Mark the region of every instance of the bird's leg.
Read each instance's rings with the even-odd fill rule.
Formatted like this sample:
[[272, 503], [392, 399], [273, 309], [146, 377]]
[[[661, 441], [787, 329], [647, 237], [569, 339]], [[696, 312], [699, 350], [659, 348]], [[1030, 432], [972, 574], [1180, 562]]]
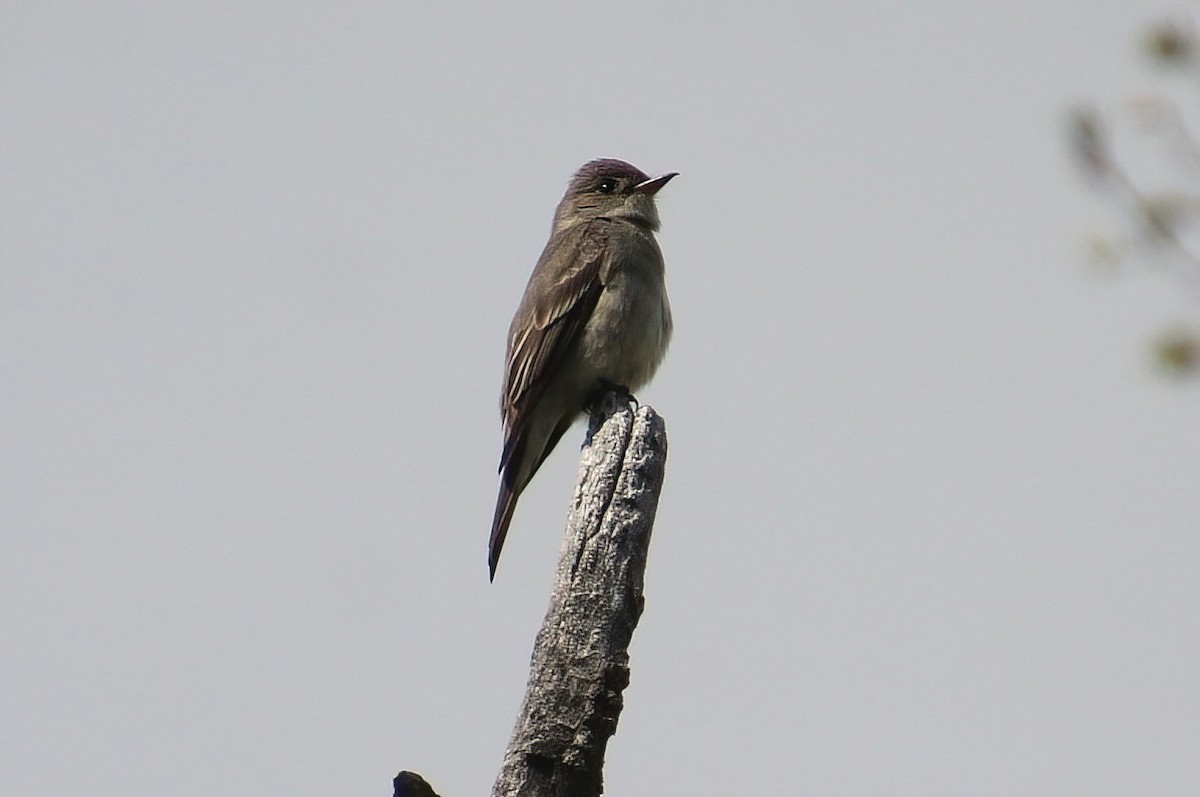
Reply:
[[[619, 411], [622, 403], [627, 406], [632, 404], [635, 411], [641, 406], [626, 386], [620, 385], [601, 379], [585, 405], [584, 410], [589, 417], [588, 431], [585, 437], [584, 446], [590, 446], [593, 436], [603, 423], [611, 414]], [[612, 401], [608, 401], [611, 395]]]
[[610, 393], [616, 394], [618, 399], [633, 405], [635, 409], [640, 408], [640, 403], [627, 386], [613, 383], [606, 380], [600, 380], [599, 386], [588, 403], [586, 408], [590, 413], [604, 397]]

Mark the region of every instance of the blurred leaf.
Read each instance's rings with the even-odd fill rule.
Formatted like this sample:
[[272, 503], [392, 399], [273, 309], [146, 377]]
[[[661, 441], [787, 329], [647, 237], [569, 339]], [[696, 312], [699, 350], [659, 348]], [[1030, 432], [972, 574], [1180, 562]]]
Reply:
[[1160, 367], [1170, 375], [1181, 377], [1188, 377], [1197, 375], [1200, 364], [1200, 338], [1194, 330], [1177, 328], [1162, 333], [1154, 343], [1155, 356]]
[[1145, 38], [1145, 48], [1150, 57], [1158, 63], [1169, 65], [1181, 65], [1192, 60], [1195, 56], [1196, 48], [1195, 36], [1190, 26], [1174, 21], [1164, 21], [1151, 28]]
[[1176, 193], [1168, 194], [1164, 193], [1140, 197], [1138, 209], [1153, 235], [1172, 240], [1178, 231], [1188, 223], [1200, 216], [1200, 198], [1188, 195]]
[[1087, 236], [1085, 244], [1089, 264], [1099, 272], [1105, 274], [1115, 273], [1119, 269], [1126, 257], [1126, 247], [1119, 241], [1112, 237], [1099, 234]]

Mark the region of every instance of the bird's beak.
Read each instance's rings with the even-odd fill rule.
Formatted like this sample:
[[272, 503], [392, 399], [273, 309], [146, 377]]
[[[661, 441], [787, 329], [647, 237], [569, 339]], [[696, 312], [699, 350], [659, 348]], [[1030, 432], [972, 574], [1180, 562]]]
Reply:
[[640, 183], [633, 188], [634, 192], [640, 193], [652, 196], [665, 185], [674, 177], [679, 173], [672, 172], [657, 176]]

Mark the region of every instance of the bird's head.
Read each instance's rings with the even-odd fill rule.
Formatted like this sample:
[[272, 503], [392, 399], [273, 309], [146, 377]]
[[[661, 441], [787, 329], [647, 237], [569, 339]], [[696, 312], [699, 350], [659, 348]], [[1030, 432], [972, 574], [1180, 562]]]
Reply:
[[655, 194], [678, 173], [671, 172], [652, 178], [631, 164], [617, 159], [597, 159], [584, 164], [573, 176], [555, 214], [554, 226], [557, 231], [572, 224], [597, 218], [622, 219], [656, 231], [660, 224], [654, 200]]

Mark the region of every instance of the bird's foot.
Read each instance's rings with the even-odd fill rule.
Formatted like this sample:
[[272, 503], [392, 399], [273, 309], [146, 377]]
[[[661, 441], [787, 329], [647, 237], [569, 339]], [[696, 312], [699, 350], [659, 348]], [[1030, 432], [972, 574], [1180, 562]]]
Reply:
[[618, 400], [632, 405], [635, 410], [641, 407], [638, 400], [631, 392], [627, 386], [617, 384], [605, 381], [602, 381], [599, 387], [595, 393], [587, 408], [589, 412], [597, 408], [598, 404], [609, 394], [614, 394]]

